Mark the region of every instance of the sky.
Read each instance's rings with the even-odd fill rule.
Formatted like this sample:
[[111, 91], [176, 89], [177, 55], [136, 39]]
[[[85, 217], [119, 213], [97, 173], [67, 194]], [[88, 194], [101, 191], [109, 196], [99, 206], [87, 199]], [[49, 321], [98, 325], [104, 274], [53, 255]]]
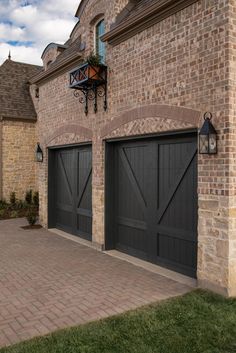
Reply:
[[67, 40], [76, 22], [75, 13], [78, 7], [80, 0], [0, 0], [0, 65], [7, 59], [10, 49], [12, 60], [26, 63], [42, 65], [41, 56], [44, 49], [49, 43], [54, 42], [62, 44]]

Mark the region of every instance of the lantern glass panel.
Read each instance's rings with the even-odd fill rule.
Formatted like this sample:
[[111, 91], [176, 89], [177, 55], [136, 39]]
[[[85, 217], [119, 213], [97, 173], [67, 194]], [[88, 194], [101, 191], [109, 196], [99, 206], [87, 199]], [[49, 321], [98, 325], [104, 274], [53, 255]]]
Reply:
[[42, 162], [43, 160], [43, 155], [42, 151], [36, 151], [36, 161], [38, 162]]
[[209, 153], [213, 154], [217, 153], [217, 146], [216, 135], [214, 134], [210, 134], [209, 137]]
[[208, 135], [199, 135], [199, 153], [201, 154], [205, 154], [209, 153], [209, 144]]

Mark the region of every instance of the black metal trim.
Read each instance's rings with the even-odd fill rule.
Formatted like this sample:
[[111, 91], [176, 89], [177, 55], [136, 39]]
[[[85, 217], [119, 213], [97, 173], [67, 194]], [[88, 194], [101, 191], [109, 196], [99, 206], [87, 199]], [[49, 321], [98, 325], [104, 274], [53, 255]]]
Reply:
[[88, 142], [84, 142], [77, 144], [79, 143], [72, 144], [60, 145], [52, 146], [48, 146], [47, 149], [50, 150], [54, 150], [61, 149], [70, 148], [84, 146], [92, 146], [92, 141], [86, 141]]

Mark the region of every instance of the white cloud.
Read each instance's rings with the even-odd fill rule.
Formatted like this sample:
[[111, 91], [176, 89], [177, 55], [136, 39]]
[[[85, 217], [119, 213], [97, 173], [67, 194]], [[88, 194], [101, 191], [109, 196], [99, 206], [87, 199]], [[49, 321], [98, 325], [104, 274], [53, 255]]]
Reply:
[[68, 38], [76, 22], [74, 15], [79, 4], [80, 0], [0, 0], [0, 64], [6, 59], [10, 48], [12, 55], [12, 59], [16, 61], [21, 61], [38, 64], [41, 63], [40, 59], [43, 49], [51, 42], [64, 43]]
[[62, 43], [66, 41], [68, 38], [68, 36], [71, 31], [73, 27], [71, 23], [71, 21], [63, 19], [54, 19], [54, 20], [38, 22], [38, 26], [36, 26], [32, 29], [32, 33], [39, 43], [44, 42], [58, 42]]
[[0, 23], [0, 40], [3, 41], [21, 41], [25, 40], [26, 35], [25, 37], [26, 32], [24, 28], [22, 28], [10, 25], [11, 24]]
[[29, 6], [15, 8], [11, 13], [9, 17], [10, 17], [10, 20], [19, 25], [23, 25], [25, 26], [32, 25], [32, 23], [42, 16], [40, 12], [39, 14], [38, 11], [37, 7], [31, 5], [27, 5]]
[[57, 1], [51, 0], [47, 0], [49, 1], [43, 1], [43, 4], [42, 4], [45, 11], [49, 13], [55, 13], [63, 15], [72, 16], [74, 16], [80, 1], [70, 0], [61, 0]]
[[41, 58], [40, 60], [41, 56], [42, 48], [28, 47], [23, 45], [21, 46], [16, 46], [10, 45], [6, 43], [0, 43], [0, 63], [3, 63], [7, 58], [10, 50], [11, 54], [12, 60], [22, 62], [39, 65], [42, 65]]

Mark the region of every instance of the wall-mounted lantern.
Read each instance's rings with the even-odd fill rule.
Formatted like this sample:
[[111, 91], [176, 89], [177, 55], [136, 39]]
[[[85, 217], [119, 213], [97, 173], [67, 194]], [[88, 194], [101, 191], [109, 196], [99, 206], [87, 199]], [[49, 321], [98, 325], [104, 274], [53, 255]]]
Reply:
[[212, 116], [211, 112], [206, 112], [204, 115], [204, 122], [202, 128], [200, 129], [199, 136], [199, 153], [202, 154], [216, 154], [217, 152], [217, 133], [214, 127], [211, 122]]
[[36, 161], [39, 162], [43, 162], [43, 152], [41, 148], [39, 143], [37, 143], [36, 152], [35, 151], [36, 157]]

